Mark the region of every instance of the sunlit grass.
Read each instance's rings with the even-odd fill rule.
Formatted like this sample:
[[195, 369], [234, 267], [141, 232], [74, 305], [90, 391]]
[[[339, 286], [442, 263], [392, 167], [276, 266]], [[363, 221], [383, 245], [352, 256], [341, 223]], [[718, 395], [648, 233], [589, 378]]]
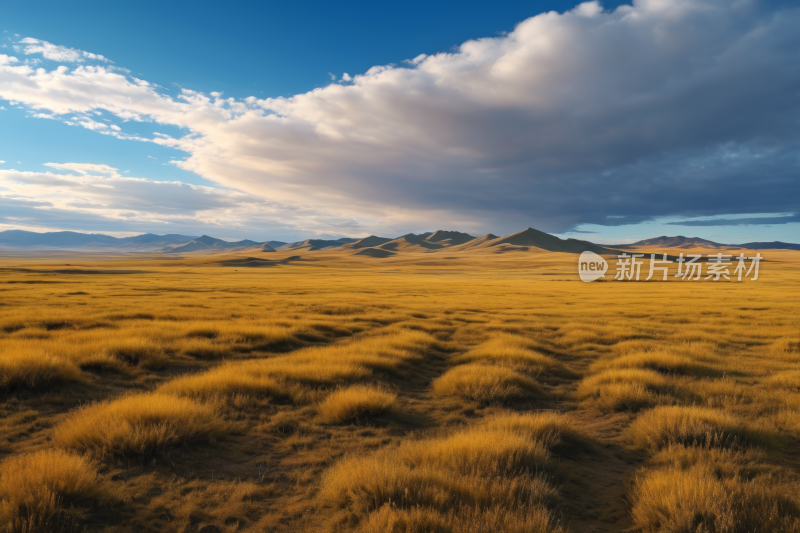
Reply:
[[[196, 531], [210, 525], [221, 531], [512, 532], [584, 530], [705, 533], [796, 531], [798, 480], [791, 453], [800, 438], [800, 354], [797, 261], [788, 255], [768, 264], [770, 275], [755, 283], [575, 283], [573, 255], [518, 253], [379, 258], [310, 256], [294, 264], [252, 269], [221, 267], [208, 257], [91, 259], [125, 269], [135, 263], [149, 274], [102, 276], [6, 271], [0, 283], [0, 447], [8, 461], [26, 458], [30, 451], [49, 446], [83, 462], [106, 493], [123, 494], [111, 511], [105, 497], [36, 496], [28, 509], [3, 496], [2, 517], [51, 516], [11, 530], [78, 531]], [[62, 259], [3, 259], [2, 265], [35, 269]]]
[[80, 369], [70, 360], [42, 351], [40, 347], [32, 343], [24, 341], [18, 341], [10, 343], [6, 343], [0, 361], [0, 390], [13, 390], [19, 388], [41, 389], [62, 383], [80, 381], [81, 377]]
[[629, 428], [628, 436], [632, 443], [639, 447], [654, 450], [673, 444], [723, 446], [755, 444], [778, 445], [782, 440], [772, 432], [754, 427], [753, 425], [724, 411], [693, 406], [671, 406], [669, 407], [658, 407], [642, 413]]
[[513, 369], [500, 366], [477, 364], [467, 364], [453, 368], [437, 379], [433, 384], [433, 392], [439, 396], [455, 396], [477, 401], [488, 402], [498, 401], [502, 402], [527, 399], [539, 397], [544, 394], [542, 388], [531, 378]]
[[394, 524], [405, 524], [414, 531], [440, 530], [471, 531], [469, 524], [483, 524], [478, 531], [489, 531], [492, 526], [511, 531], [560, 531], [548, 506], [553, 503], [556, 493], [543, 474], [549, 466], [551, 459], [550, 447], [557, 443], [559, 429], [563, 432], [567, 424], [549, 415], [538, 421], [536, 416], [503, 417], [481, 426], [456, 432], [449, 436], [404, 443], [367, 457], [354, 457], [343, 460], [325, 473], [319, 498], [327, 505], [344, 511], [347, 520], [361, 523], [365, 531], [376, 531]]
[[322, 420], [327, 423], [344, 423], [352, 421], [367, 420], [380, 416], [389, 414], [397, 408], [397, 395], [378, 387], [367, 385], [357, 385], [337, 390], [330, 394], [319, 406], [319, 413]]
[[89, 406], [78, 410], [53, 430], [53, 443], [61, 447], [93, 452], [103, 455], [145, 457], [171, 446], [211, 440], [221, 437], [227, 432], [226, 425], [212, 408], [189, 399], [162, 394], [142, 394], [128, 396], [120, 399]]
[[80, 517], [80, 509], [99, 505], [116, 499], [107, 483], [98, 474], [95, 465], [78, 455], [60, 450], [42, 450], [37, 452], [10, 457], [0, 463], [0, 523], [4, 527], [3, 531], [16, 532], [34, 532], [39, 531], [64, 532], [80, 530], [76, 520]]

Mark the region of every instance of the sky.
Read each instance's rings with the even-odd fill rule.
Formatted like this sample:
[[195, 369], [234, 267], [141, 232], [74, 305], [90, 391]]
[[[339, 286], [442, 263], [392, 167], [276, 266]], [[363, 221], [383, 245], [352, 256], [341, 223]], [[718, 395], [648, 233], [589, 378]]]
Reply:
[[792, 2], [744, 0], [648, 0], [580, 4], [555, 0], [518, 2], [290, 3], [252, 2], [4, 2], [0, 10], [0, 229], [95, 232], [121, 236], [143, 233], [207, 234], [226, 239], [283, 240], [401, 234], [441, 229], [504, 235], [530, 226], [562, 236], [608, 243], [679, 234], [728, 243], [800, 240], [800, 7]]

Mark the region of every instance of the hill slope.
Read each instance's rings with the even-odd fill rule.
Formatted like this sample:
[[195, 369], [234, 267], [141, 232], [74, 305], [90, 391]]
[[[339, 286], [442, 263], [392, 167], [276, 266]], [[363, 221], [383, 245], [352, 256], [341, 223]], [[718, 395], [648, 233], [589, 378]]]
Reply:
[[155, 251], [167, 253], [186, 253], [198, 251], [218, 251], [257, 246], [259, 243], [249, 240], [245, 240], [234, 242], [230, 242], [205, 235], [183, 244], [168, 246]]
[[465, 249], [483, 249], [497, 247], [504, 249], [526, 249], [531, 247], [554, 252], [573, 253], [581, 253], [585, 251], [592, 251], [599, 254], [616, 253], [616, 250], [605, 248], [589, 242], [575, 239], [563, 239], [529, 227], [520, 232], [492, 239], [487, 239], [490, 235], [482, 237], [483, 242]]

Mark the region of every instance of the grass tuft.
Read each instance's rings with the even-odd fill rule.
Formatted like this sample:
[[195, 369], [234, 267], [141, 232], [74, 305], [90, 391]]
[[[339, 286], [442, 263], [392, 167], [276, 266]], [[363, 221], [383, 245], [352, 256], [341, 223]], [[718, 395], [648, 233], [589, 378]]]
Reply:
[[0, 389], [13, 390], [21, 388], [36, 389], [44, 389], [61, 383], [81, 381], [81, 370], [70, 360], [33, 349], [27, 349], [23, 347], [17, 350], [5, 352], [0, 359]]
[[44, 450], [12, 457], [0, 464], [0, 523], [5, 525], [4, 531], [11, 533], [30, 533], [41, 531], [66, 533], [79, 530], [77, 523], [81, 508], [91, 507], [111, 501], [114, 497], [100, 477], [91, 462], [75, 454], [61, 450]]
[[741, 461], [740, 454], [732, 453], [725, 454], [711, 449], [699, 449], [689, 454], [678, 446], [661, 453], [674, 458], [669, 465], [647, 471], [638, 478], [632, 492], [632, 517], [639, 530], [648, 533], [718, 532], [723, 533], [765, 533], [798, 531], [800, 527], [800, 502], [797, 497], [798, 485], [769, 473], [759, 472], [759, 464], [735, 464]]
[[369, 385], [356, 385], [351, 387], [337, 390], [329, 395], [320, 405], [319, 412], [322, 420], [327, 423], [340, 424], [358, 420], [368, 419], [388, 414], [396, 409], [397, 395], [382, 388]]
[[536, 351], [536, 343], [519, 335], [500, 334], [483, 343], [453, 360], [456, 364], [481, 361], [499, 363], [509, 363], [523, 366], [530, 372], [552, 374], [564, 377], [576, 377], [575, 373], [562, 364], [551, 357]]
[[360, 525], [362, 531], [516, 531], [560, 532], [552, 513], [547, 507], [557, 495], [542, 473], [549, 465], [551, 454], [548, 448], [556, 444], [556, 434], [573, 432], [560, 418], [546, 415], [501, 416], [480, 426], [462, 430], [448, 436], [417, 441], [407, 441], [395, 448], [387, 448], [372, 455], [346, 458], [329, 469], [324, 475], [319, 497], [323, 503], [343, 512], [342, 521]]
[[531, 378], [515, 370], [505, 367], [473, 363], [452, 368], [433, 382], [433, 391], [438, 396], [455, 396], [483, 402], [506, 402], [541, 397], [543, 392], [540, 386]]
[[652, 450], [657, 450], [672, 444], [701, 445], [720, 447], [750, 444], [779, 445], [779, 440], [776, 435], [754, 428], [748, 423], [720, 410], [691, 406], [661, 406], [642, 413], [627, 430], [628, 437], [635, 446]]
[[55, 428], [52, 441], [58, 446], [94, 452], [103, 455], [145, 457], [171, 446], [212, 440], [225, 434], [228, 428], [211, 407], [193, 400], [157, 393], [130, 395], [121, 399], [89, 406], [79, 410]]
[[636, 411], [656, 405], [664, 398], [658, 394], [667, 389], [667, 379], [662, 375], [652, 370], [631, 368], [608, 370], [586, 378], [581, 382], [577, 389], [576, 396], [585, 403], [592, 405], [603, 411]]

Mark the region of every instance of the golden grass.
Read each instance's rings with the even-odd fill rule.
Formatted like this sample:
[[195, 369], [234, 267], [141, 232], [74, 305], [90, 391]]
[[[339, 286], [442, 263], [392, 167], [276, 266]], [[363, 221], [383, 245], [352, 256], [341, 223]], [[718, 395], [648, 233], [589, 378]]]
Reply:
[[651, 370], [632, 368], [622, 368], [624, 369], [608, 370], [585, 378], [579, 385], [576, 392], [578, 398], [604, 411], [635, 411], [653, 406], [669, 399], [660, 394], [668, 387], [667, 379], [663, 375]]
[[730, 533], [764, 533], [797, 531], [800, 525], [800, 484], [779, 474], [775, 468], [758, 461], [758, 457], [731, 450], [672, 446], [659, 453], [653, 460], [653, 467], [638, 476], [632, 490], [632, 519], [643, 532], [678, 533], [689, 531], [710, 531]]
[[768, 385], [778, 387], [789, 389], [800, 389], [800, 370], [791, 370], [789, 371], [779, 372], [769, 377], [765, 381]]
[[81, 377], [79, 368], [69, 360], [33, 349], [29, 350], [23, 346], [14, 351], [4, 352], [0, 358], [0, 390], [13, 390], [19, 388], [46, 388], [60, 383], [80, 381]]
[[598, 362], [595, 366], [595, 370], [633, 368], [652, 369], [663, 373], [696, 376], [720, 376], [722, 372], [707, 364], [702, 363], [685, 355], [678, 354], [665, 350], [658, 349], [648, 352], [633, 353], [610, 360]]
[[389, 414], [397, 407], [397, 395], [382, 388], [369, 385], [357, 385], [337, 390], [326, 397], [319, 407], [319, 413], [322, 420], [327, 423], [338, 424], [368, 419]]
[[443, 530], [470, 531], [469, 524], [481, 525], [476, 531], [492, 531], [491, 527], [504, 527], [511, 531], [523, 531], [526, 526], [535, 531], [559, 531], [554, 515], [546, 507], [553, 503], [557, 493], [541, 473], [549, 466], [551, 455], [549, 448], [557, 442], [557, 428], [565, 429], [564, 423], [551, 416], [523, 416], [502, 417], [484, 425], [459, 431], [444, 437], [404, 442], [396, 448], [390, 448], [366, 457], [351, 457], [337, 463], [324, 474], [319, 497], [323, 503], [343, 512], [343, 520], [362, 524], [363, 531], [378, 531], [381, 527], [403, 532], [402, 527], [412, 527], [411, 531]]
[[753, 444], [776, 445], [780, 443], [778, 436], [773, 433], [758, 428], [724, 411], [693, 406], [660, 406], [644, 412], [632, 423], [627, 433], [628, 438], [635, 446], [652, 450], [657, 450], [671, 444], [705, 445], [712, 446], [724, 446]]
[[544, 372], [569, 377], [575, 377], [575, 373], [558, 361], [536, 350], [538, 343], [517, 335], [499, 334], [465, 353], [453, 359], [455, 364], [481, 361], [486, 362], [509, 363], [526, 366], [528, 371], [537, 373]]
[[505, 402], [535, 398], [543, 395], [542, 389], [534, 380], [519, 372], [510, 368], [475, 363], [458, 366], [451, 369], [433, 382], [433, 392], [438, 396], [454, 396], [484, 402]]
[[126, 396], [120, 399], [93, 405], [80, 409], [55, 428], [53, 434], [53, 444], [66, 448], [91, 451], [103, 455], [145, 457], [171, 446], [211, 440], [221, 437], [228, 431], [226, 425], [212, 408], [189, 399], [157, 393]]
[[263, 396], [300, 403], [306, 403], [314, 398], [313, 389], [320, 387], [333, 387], [338, 384], [358, 381], [371, 377], [374, 371], [397, 372], [409, 362], [421, 359], [425, 349], [436, 342], [431, 336], [423, 332], [403, 330], [378, 337], [360, 340], [347, 344], [312, 348], [277, 357], [229, 363], [208, 372], [174, 379], [159, 388], [163, 393], [204, 398], [227, 397], [237, 394]]
[[37, 531], [60, 532], [79, 530], [77, 520], [80, 516], [80, 509], [99, 505], [115, 499], [107, 484], [101, 479], [92, 463], [76, 454], [60, 450], [42, 450], [40, 451], [12, 457], [0, 463], [0, 524], [4, 525], [3, 531], [14, 532], [33, 532]]
[[[791, 452], [800, 440], [800, 389], [796, 366], [800, 359], [797, 252], [773, 252], [756, 283], [580, 283], [575, 276], [575, 256], [531, 251], [498, 254], [399, 254], [384, 259], [302, 252], [303, 260], [263, 268], [221, 267], [215, 257], [107, 256], [0, 258], [0, 339], [0, 420], [2, 454], [17, 458], [50, 443], [91, 456], [110, 491], [126, 495], [113, 510], [82, 501], [73, 507], [43, 497], [41, 510], [60, 508], [63, 530], [197, 531], [210, 524], [222, 531], [433, 531], [462, 532], [590, 530], [671, 531], [793, 531], [798, 478]], [[326, 422], [320, 407], [348, 389], [368, 385], [399, 394], [404, 412], [365, 426]], [[64, 262], [88, 268], [136, 268], [148, 273], [104, 276], [59, 274]], [[565, 411], [570, 414], [515, 415], [525, 408]], [[218, 446], [195, 446], [235, 430], [235, 435]], [[25, 357], [56, 362], [41, 371]]]

